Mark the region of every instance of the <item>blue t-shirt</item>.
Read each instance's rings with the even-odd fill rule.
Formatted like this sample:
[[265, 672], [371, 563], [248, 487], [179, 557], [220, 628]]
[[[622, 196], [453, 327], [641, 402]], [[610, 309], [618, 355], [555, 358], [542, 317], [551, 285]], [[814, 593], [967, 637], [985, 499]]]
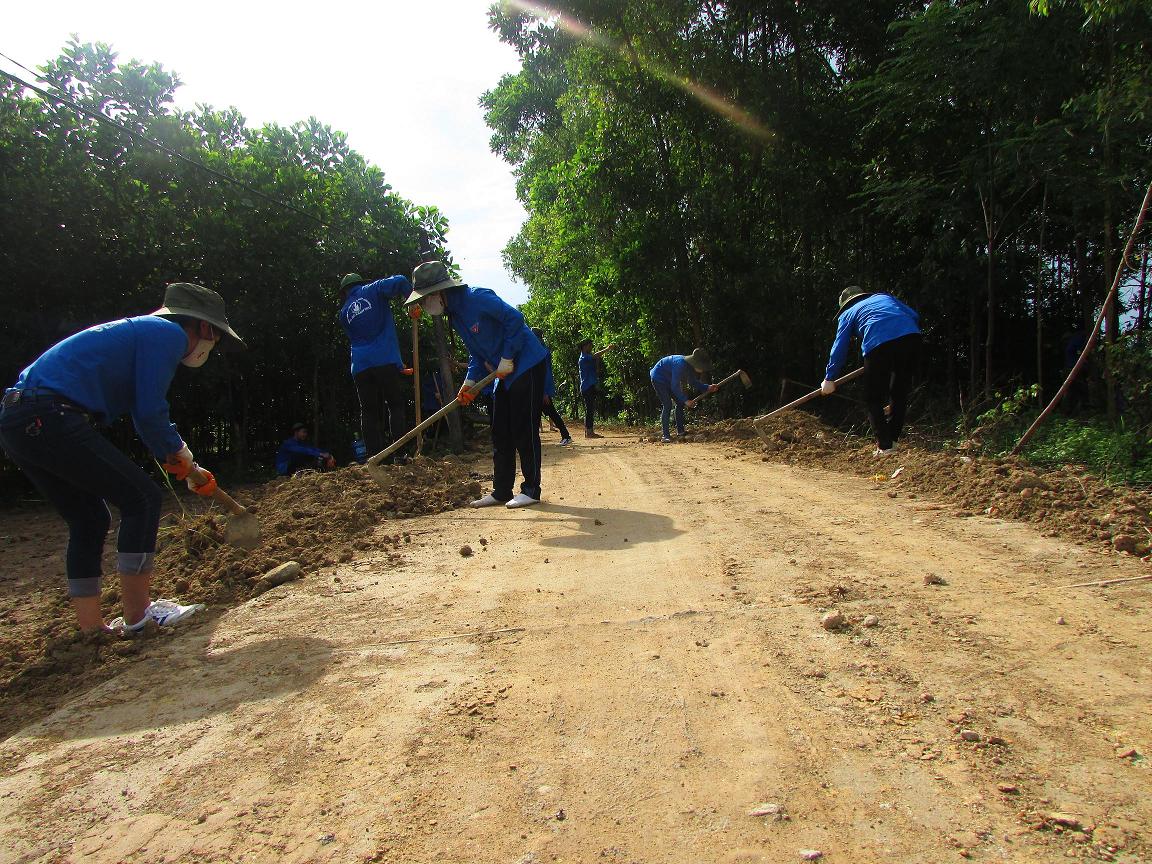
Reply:
[[466, 378], [477, 382], [496, 368], [503, 357], [514, 361], [514, 372], [503, 380], [509, 385], [532, 367], [545, 360], [547, 352], [542, 343], [524, 322], [523, 315], [489, 289], [464, 285], [443, 291], [446, 307], [453, 327], [460, 336], [469, 352], [470, 358]]
[[599, 383], [597, 366], [599, 358], [594, 354], [581, 351], [578, 363], [580, 380], [580, 390], [582, 394], [593, 387], [597, 387]]
[[353, 375], [370, 368], [391, 365], [403, 367], [390, 301], [397, 297], [405, 297], [413, 290], [408, 279], [401, 274], [350, 288], [338, 314], [338, 318], [351, 343], [351, 371]]
[[315, 458], [323, 457], [326, 452], [298, 440], [293, 436], [285, 440], [278, 449], [275, 460], [276, 471], [280, 475], [287, 475], [291, 456], [296, 455], [303, 455]]
[[670, 355], [659, 360], [650, 371], [650, 378], [654, 384], [661, 384], [670, 388], [672, 397], [679, 403], [683, 403], [687, 401], [683, 388], [684, 383], [699, 391], [706, 391], [709, 385], [700, 382], [695, 376], [694, 371], [683, 355]]
[[188, 350], [188, 338], [181, 325], [163, 318], [149, 315], [122, 319], [94, 326], [64, 339], [49, 349], [21, 373], [15, 386], [19, 389], [46, 389], [90, 411], [107, 424], [126, 414], [130, 415], [140, 438], [160, 461], [180, 450], [184, 443], [169, 416], [167, 392], [178, 365]]
[[879, 293], [867, 297], [854, 304], [839, 315], [836, 337], [831, 350], [825, 376], [826, 380], [834, 380], [844, 362], [852, 338], [859, 333], [861, 338], [862, 354], [866, 356], [879, 345], [906, 335], [920, 332], [918, 313], [889, 294]]

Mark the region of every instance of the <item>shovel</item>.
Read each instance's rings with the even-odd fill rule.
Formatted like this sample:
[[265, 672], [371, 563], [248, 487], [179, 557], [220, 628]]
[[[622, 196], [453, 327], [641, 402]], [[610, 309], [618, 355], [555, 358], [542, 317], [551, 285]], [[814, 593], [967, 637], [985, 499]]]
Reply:
[[[455, 410], [460, 405], [458, 397], [454, 399], [432, 414], [387, 447], [367, 460], [365, 467], [371, 477], [386, 491], [392, 486], [392, 479], [379, 463], [440, 419]], [[495, 370], [472, 386], [469, 391], [475, 397], [496, 378]]]
[[[751, 388], [752, 384], [751, 380], [747, 373], [742, 370], [738, 370], [717, 383], [715, 387], [719, 388], [738, 377], [745, 388]], [[708, 390], [691, 400], [695, 403], [708, 394]]]
[[[756, 418], [753, 422], [754, 430], [766, 445], [771, 442], [766, 430], [762, 427], [763, 421], [806, 403], [816, 397], [821, 395], [821, 390], [817, 389], [769, 413]], [[837, 379], [834, 383], [839, 387], [861, 376], [865, 372], [864, 368], [860, 368]]]
[[[251, 513], [223, 490], [217, 487], [213, 492], [211, 497], [222, 504], [229, 511], [225, 524], [225, 542], [230, 545], [246, 549], [256, 548], [260, 541], [260, 524], [256, 516]], [[194, 485], [202, 485], [211, 479], [197, 465], [193, 465], [188, 475], [198, 477], [201, 482]]]

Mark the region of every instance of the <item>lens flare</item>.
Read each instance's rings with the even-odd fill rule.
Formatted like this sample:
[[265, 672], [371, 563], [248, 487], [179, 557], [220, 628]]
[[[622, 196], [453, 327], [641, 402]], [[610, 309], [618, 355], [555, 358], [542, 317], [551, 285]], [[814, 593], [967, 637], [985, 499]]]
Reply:
[[717, 91], [677, 73], [657, 61], [640, 56], [635, 52], [599, 33], [580, 21], [564, 15], [561, 11], [529, 0], [506, 0], [508, 5], [535, 17], [548, 24], [557, 26], [569, 35], [608, 51], [619, 55], [627, 61], [634, 62], [649, 75], [686, 93], [709, 110], [724, 118], [751, 136], [763, 142], [774, 138], [774, 133], [748, 111]]

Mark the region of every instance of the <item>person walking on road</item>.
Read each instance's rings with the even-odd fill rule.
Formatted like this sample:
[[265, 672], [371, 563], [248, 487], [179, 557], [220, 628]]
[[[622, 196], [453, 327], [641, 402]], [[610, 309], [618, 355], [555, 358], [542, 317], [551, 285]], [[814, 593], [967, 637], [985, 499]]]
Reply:
[[855, 285], [842, 290], [839, 299], [838, 327], [821, 388], [822, 395], [831, 395], [836, 389], [834, 380], [842, 367], [853, 337], [860, 336], [865, 371], [865, 397], [870, 422], [877, 444], [874, 457], [891, 455], [902, 432], [914, 373], [918, 365], [922, 341], [918, 313], [888, 293], [865, 291]]
[[[351, 371], [361, 407], [361, 429], [367, 452], [371, 455], [381, 451], [407, 431], [406, 416], [406, 380], [390, 302], [395, 298], [408, 296], [412, 286], [406, 276], [398, 275], [373, 281], [364, 280], [358, 273], [349, 273], [342, 278], [340, 285], [341, 305], [338, 318], [351, 343]], [[393, 454], [387, 461], [404, 458], [399, 454]]]
[[695, 348], [690, 355], [670, 355], [659, 360], [650, 371], [650, 378], [662, 407], [661, 414], [662, 443], [670, 443], [670, 416], [675, 409], [675, 424], [678, 437], [684, 435], [685, 429], [684, 406], [695, 407], [695, 400], [688, 401], [684, 391], [685, 384], [702, 393], [713, 393], [718, 387], [700, 382], [693, 373], [704, 373], [711, 369], [711, 361], [705, 349]]
[[593, 340], [584, 338], [578, 345], [580, 353], [578, 363], [581, 395], [584, 409], [585, 438], [602, 438], [594, 430], [594, 422], [598, 398], [602, 364], [602, 355], [615, 346], [610, 345], [598, 350], [593, 350]]
[[[471, 503], [474, 508], [505, 504], [510, 510], [539, 503], [541, 495], [541, 448], [539, 430], [547, 365], [547, 350], [526, 325], [522, 314], [489, 289], [470, 286], [451, 277], [444, 262], [434, 261], [420, 264], [413, 273], [413, 289], [405, 304], [418, 303], [431, 315], [447, 314], [454, 330], [459, 334], [470, 354], [466, 378], [457, 395], [461, 405], [470, 404], [474, 398], [468, 390], [488, 372], [498, 373], [492, 399], [491, 428], [493, 451], [494, 491]], [[519, 493], [513, 494], [518, 455], [523, 479]]]
[[542, 413], [561, 434], [560, 446], [567, 446], [571, 444], [572, 440], [566, 425], [555, 405], [554, 398], [556, 393], [551, 352], [543, 339], [543, 334], [540, 328], [532, 327], [532, 331], [544, 346], [547, 352]]
[[[246, 347], [227, 321], [223, 299], [216, 292], [193, 283], [168, 284], [162, 307], [147, 315], [125, 318], [91, 327], [57, 343], [21, 372], [14, 386], [0, 399], [0, 445], [68, 524], [69, 538], [65, 561], [67, 590], [79, 629], [87, 633], [141, 631], [149, 621], [166, 628], [205, 608], [201, 604], [183, 605], [170, 599], [150, 599], [162, 496], [162, 487], [94, 428], [130, 414], [138, 435], [164, 468], [201, 495], [212, 495], [215, 479], [194, 464], [194, 456], [170, 419], [167, 392], [178, 365], [200, 368], [216, 346], [226, 352]], [[102, 552], [111, 521], [108, 503], [120, 510], [116, 560], [123, 615], [105, 625], [101, 608]]]

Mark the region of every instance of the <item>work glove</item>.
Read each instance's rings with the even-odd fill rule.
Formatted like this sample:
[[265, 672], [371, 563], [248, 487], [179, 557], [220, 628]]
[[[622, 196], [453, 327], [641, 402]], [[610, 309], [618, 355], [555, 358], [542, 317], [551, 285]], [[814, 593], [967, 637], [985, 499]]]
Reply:
[[693, 409], [696, 407], [696, 399], [689, 399], [684, 404], [686, 408]]
[[188, 476], [189, 472], [194, 464], [194, 458], [192, 453], [188, 446], [182, 442], [182, 448], [176, 453], [168, 455], [163, 466], [166, 471], [174, 476], [176, 480], [185, 480]]
[[502, 358], [495, 371], [496, 377], [502, 379], [511, 374], [514, 370], [514, 361], [509, 358]]
[[710, 394], [716, 392], [719, 388], [717, 384], [712, 384], [708, 386], [708, 387], [706, 392]]
[[325, 454], [324, 461], [325, 467], [330, 470], [336, 468], [336, 462], [334, 458], [331, 454]]
[[402, 375], [410, 377], [414, 375], [414, 368], [410, 367], [403, 367], [402, 370]]
[[475, 395], [470, 391], [475, 382], [471, 380], [466, 379], [461, 386], [456, 398], [461, 406], [466, 406], [471, 404], [475, 400]]
[[836, 389], [836, 385], [834, 381], [826, 379], [822, 382], [820, 389], [821, 394], [825, 396], [833, 394]]
[[206, 497], [211, 497], [218, 487], [214, 475], [209, 470], [196, 466], [196, 471], [194, 474], [187, 476], [186, 483], [189, 489], [199, 495]]
[[410, 317], [414, 320], [420, 318], [422, 314], [422, 307], [417, 303], [413, 303], [408, 308]]

